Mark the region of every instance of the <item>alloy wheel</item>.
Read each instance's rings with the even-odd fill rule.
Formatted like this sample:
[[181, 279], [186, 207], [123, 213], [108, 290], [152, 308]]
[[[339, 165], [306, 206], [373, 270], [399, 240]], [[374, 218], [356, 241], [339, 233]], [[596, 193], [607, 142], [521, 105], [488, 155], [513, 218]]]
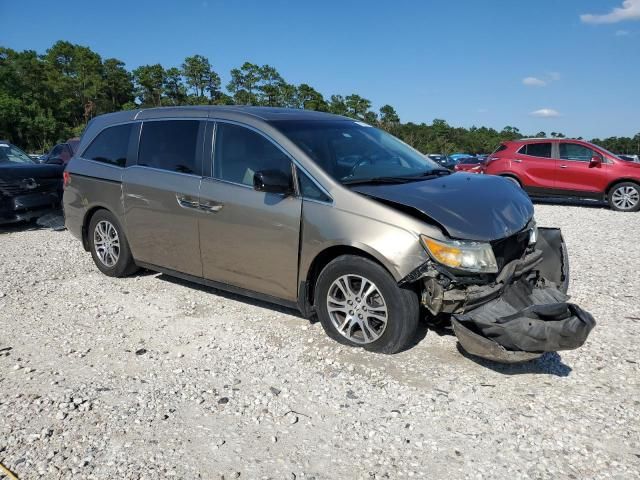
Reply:
[[611, 200], [616, 207], [621, 210], [630, 210], [637, 206], [640, 201], [640, 193], [636, 187], [626, 185], [618, 188], [613, 192]]
[[106, 220], [102, 220], [96, 224], [94, 231], [94, 247], [98, 258], [106, 267], [111, 268], [115, 266], [118, 261], [120, 253], [120, 241], [117, 230], [112, 223]]
[[388, 312], [385, 300], [381, 292], [375, 284], [363, 276], [350, 274], [339, 277], [330, 286], [327, 297], [327, 308], [332, 323], [339, 333], [352, 342], [360, 344], [368, 344], [374, 342], [384, 333], [388, 320]]

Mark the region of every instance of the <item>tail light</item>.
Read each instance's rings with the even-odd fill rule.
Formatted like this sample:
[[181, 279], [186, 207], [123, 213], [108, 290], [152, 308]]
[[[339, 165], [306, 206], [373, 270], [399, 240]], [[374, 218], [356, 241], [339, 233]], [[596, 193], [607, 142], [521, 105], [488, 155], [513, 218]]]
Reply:
[[69, 172], [65, 171], [63, 173], [63, 188], [65, 188], [69, 185], [71, 181], [71, 177]]

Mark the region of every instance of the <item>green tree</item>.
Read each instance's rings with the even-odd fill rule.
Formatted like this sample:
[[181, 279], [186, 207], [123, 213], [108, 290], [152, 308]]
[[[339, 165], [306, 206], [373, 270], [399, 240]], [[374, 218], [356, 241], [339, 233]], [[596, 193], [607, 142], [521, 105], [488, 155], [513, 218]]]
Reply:
[[371, 102], [367, 99], [360, 96], [356, 94], [351, 94], [345, 98], [345, 102], [347, 109], [347, 115], [354, 118], [359, 119], [364, 119], [365, 115], [371, 107]]
[[140, 102], [141, 106], [148, 107], [161, 106], [166, 74], [166, 72], [159, 63], [154, 65], [144, 65], [137, 68], [133, 71], [133, 75], [136, 88], [136, 95]]
[[380, 108], [380, 123], [382, 127], [386, 130], [390, 130], [394, 126], [400, 123], [400, 119], [394, 108], [390, 105], [386, 104]]
[[103, 63], [103, 93], [105, 98], [103, 110], [111, 112], [122, 109], [124, 105], [134, 100], [132, 75], [126, 70], [124, 62], [114, 58], [108, 58]]
[[343, 96], [339, 95], [333, 95], [330, 97], [329, 110], [330, 112], [337, 115], [348, 115], [348, 108], [345, 100]]
[[173, 67], [166, 70], [165, 74], [163, 87], [164, 99], [163, 103], [167, 105], [181, 105], [186, 103], [187, 99], [187, 89], [183, 81], [181, 70], [175, 67]]
[[[191, 88], [195, 95], [201, 99], [205, 98], [205, 92], [207, 92], [212, 103], [219, 98], [222, 92], [220, 91], [221, 81], [220, 76], [213, 70], [209, 60], [205, 57], [201, 55], [186, 57], [182, 67], [182, 75], [185, 77], [187, 85]], [[202, 100], [197, 100], [196, 103], [202, 103]]]
[[239, 68], [231, 69], [231, 81], [228, 83], [227, 88], [234, 98], [235, 103], [242, 105], [258, 105], [258, 98], [255, 92], [257, 85], [261, 78], [261, 70], [259, 66], [248, 62], [246, 62]]
[[324, 111], [329, 111], [329, 106], [322, 95], [311, 86], [305, 83], [302, 83], [297, 88], [297, 98], [298, 108], [302, 108], [307, 110]]

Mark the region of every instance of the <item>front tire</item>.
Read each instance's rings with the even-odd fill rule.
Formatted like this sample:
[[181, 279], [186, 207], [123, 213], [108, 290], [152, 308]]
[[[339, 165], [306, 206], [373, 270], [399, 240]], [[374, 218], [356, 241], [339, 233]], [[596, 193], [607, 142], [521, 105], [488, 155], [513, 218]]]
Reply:
[[611, 208], [616, 211], [627, 212], [635, 212], [640, 210], [640, 187], [638, 184], [630, 182], [621, 182], [621, 183], [614, 185], [611, 189], [608, 196], [608, 201]]
[[100, 210], [93, 215], [90, 221], [88, 234], [91, 254], [95, 264], [101, 272], [108, 276], [115, 277], [124, 277], [130, 275], [138, 270], [132, 256], [123, 230], [118, 220], [113, 214], [106, 210]]
[[351, 346], [364, 348], [370, 351], [389, 354], [396, 353], [408, 347], [415, 337], [419, 319], [419, 303], [417, 294], [412, 290], [400, 288], [390, 274], [378, 264], [368, 259], [352, 255], [343, 255], [330, 262], [322, 271], [317, 280], [314, 301], [319, 319], [327, 335], [340, 343]]

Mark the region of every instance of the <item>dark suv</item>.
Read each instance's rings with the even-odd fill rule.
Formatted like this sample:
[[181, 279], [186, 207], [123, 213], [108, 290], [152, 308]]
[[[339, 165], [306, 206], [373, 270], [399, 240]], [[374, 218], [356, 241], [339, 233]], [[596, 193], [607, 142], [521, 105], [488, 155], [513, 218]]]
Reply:
[[241, 107], [176, 107], [122, 112], [98, 117], [88, 125], [76, 154], [65, 171], [64, 211], [67, 227], [91, 253], [98, 268], [108, 276], [125, 276], [142, 267], [299, 309], [305, 316], [317, 316], [328, 335], [342, 343], [391, 354], [412, 345], [420, 317], [450, 317], [462, 345], [471, 353], [507, 361], [535, 358], [545, 351], [581, 346], [593, 325], [592, 317], [567, 301], [568, 256], [559, 230], [537, 228], [530, 199], [521, 189], [498, 177], [451, 173], [384, 131], [345, 117], [301, 110]]
[[523, 188], [529, 193], [536, 196], [566, 196], [606, 200], [613, 209], [618, 211], [633, 212], [640, 210], [640, 164], [626, 161], [605, 149], [584, 141], [568, 139], [525, 139], [505, 142], [488, 158], [484, 168], [484, 173], [503, 176]]

